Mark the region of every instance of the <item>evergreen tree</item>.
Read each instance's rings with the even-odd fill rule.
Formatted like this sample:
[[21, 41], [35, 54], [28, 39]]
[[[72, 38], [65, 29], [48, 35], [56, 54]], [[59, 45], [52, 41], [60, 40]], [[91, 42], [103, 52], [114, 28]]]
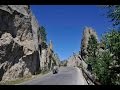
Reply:
[[87, 48], [88, 54], [88, 56], [96, 57], [97, 45], [97, 40], [92, 34], [89, 39]]
[[46, 35], [47, 35], [44, 27], [42, 25], [40, 28], [39, 26], [38, 35], [39, 41], [41, 44], [42, 49], [46, 49], [47, 47], [46, 41], [47, 41]]
[[39, 29], [39, 33], [41, 36], [42, 41], [46, 42], [47, 40], [46, 35], [47, 35], [44, 27], [42, 25]]
[[120, 5], [106, 5], [105, 7], [107, 8], [108, 12], [107, 13], [107, 17], [110, 18], [113, 23], [114, 27], [115, 26], [120, 24]]
[[97, 50], [98, 45], [97, 40], [95, 37], [96, 36], [91, 35], [88, 42], [87, 50], [88, 54], [87, 53], [88, 57], [87, 63], [91, 64], [93, 67], [93, 69], [96, 62], [97, 53], [98, 49]]

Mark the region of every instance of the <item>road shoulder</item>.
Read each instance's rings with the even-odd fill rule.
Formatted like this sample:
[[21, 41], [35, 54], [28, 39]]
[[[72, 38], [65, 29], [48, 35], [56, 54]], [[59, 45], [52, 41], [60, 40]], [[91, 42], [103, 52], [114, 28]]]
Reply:
[[75, 67], [78, 71], [78, 82], [77, 80], [78, 85], [88, 85], [84, 77], [83, 78], [83, 74], [81, 68]]

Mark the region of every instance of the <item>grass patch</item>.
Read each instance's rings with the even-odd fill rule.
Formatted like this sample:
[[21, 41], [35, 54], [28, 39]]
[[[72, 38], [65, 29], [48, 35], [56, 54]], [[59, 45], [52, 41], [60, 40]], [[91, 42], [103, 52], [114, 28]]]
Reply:
[[31, 79], [33, 77], [31, 76], [27, 77], [25, 77], [14, 80], [10, 81], [1, 82], [0, 85], [13, 85], [21, 83], [25, 81], [27, 81]]

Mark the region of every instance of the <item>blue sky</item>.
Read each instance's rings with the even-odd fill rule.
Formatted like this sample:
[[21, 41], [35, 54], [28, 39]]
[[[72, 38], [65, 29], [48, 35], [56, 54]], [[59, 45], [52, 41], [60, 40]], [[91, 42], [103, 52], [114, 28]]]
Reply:
[[51, 41], [52, 39], [54, 47], [53, 45], [54, 50], [59, 56], [61, 60], [67, 59], [73, 52], [77, 52], [80, 50], [81, 44], [82, 33], [85, 26], [92, 27], [97, 33], [100, 39], [101, 34], [107, 31], [109, 27], [111, 27], [112, 23], [108, 21], [110, 20], [108, 19], [104, 16], [102, 15], [106, 13], [106, 11], [105, 10], [95, 5], [31, 5], [31, 9], [34, 14], [36, 17], [40, 25], [44, 26], [46, 28], [47, 36], [47, 41], [48, 43], [50, 39]]

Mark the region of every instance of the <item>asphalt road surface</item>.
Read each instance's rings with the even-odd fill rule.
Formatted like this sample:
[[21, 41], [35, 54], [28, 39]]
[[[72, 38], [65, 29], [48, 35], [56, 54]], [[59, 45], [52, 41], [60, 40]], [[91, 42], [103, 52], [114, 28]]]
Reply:
[[84, 78], [80, 69], [76, 67], [61, 67], [60, 69], [59, 67], [59, 72], [56, 74], [54, 74], [51, 72], [41, 77], [36, 78], [32, 80], [24, 82], [25, 83], [18, 84], [21, 85], [87, 85], [87, 83]]

